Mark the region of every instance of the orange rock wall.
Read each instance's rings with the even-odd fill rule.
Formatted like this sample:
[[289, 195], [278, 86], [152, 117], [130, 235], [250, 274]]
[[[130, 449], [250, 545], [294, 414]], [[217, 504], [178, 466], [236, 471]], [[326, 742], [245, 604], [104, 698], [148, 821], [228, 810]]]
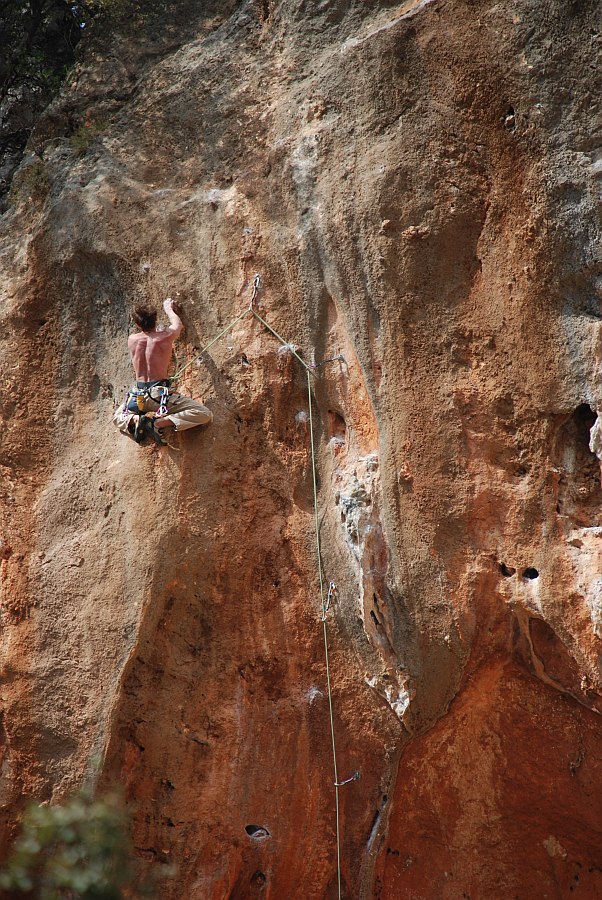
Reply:
[[[600, 679], [602, 494], [597, 460], [587, 447], [600, 392], [600, 277], [596, 262], [600, 166], [599, 19], [595, 2], [561, 2], [258, 0], [242, 3], [173, 4], [162, 29], [139, 26], [88, 41], [61, 95], [37, 125], [0, 227], [1, 450], [2, 704], [0, 803], [5, 846], [27, 799], [59, 800], [85, 781], [122, 784], [133, 814], [133, 838], [142, 870], [176, 865], [162, 898], [332, 898], [338, 896], [331, 742], [315, 545], [306, 379], [301, 365], [250, 315], [186, 372], [180, 389], [205, 398], [215, 417], [210, 427], [178, 436], [178, 449], [140, 448], [110, 427], [111, 413], [131, 378], [126, 352], [129, 313], [136, 301], [178, 296], [187, 328], [177, 350], [182, 364], [245, 308], [254, 272], [263, 275], [257, 310], [311, 363], [342, 354], [313, 378], [323, 570], [338, 588], [328, 627], [339, 778], [362, 777], [340, 789], [342, 896], [364, 900], [602, 896]], [[99, 135], [79, 154], [68, 136], [84, 119], [98, 124]], [[37, 189], [24, 177], [39, 155], [48, 181]]]

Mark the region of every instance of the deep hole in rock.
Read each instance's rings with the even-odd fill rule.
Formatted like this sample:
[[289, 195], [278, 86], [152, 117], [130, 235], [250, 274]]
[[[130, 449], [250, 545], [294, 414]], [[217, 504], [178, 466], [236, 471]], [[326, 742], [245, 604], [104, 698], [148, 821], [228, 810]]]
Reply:
[[260, 871], [254, 873], [251, 879], [251, 883], [257, 885], [263, 885], [266, 883], [267, 879], [264, 873]]
[[328, 409], [328, 417], [329, 433], [330, 437], [338, 438], [344, 440], [346, 436], [346, 424], [345, 420], [341, 414], [333, 410]]
[[586, 403], [581, 403], [569, 417], [563, 415], [557, 437], [552, 462], [559, 468], [558, 491], [558, 510], [561, 515], [566, 516], [578, 527], [602, 525], [602, 490], [600, 484], [600, 467], [597, 457], [589, 448], [591, 430], [597, 420], [596, 412]]
[[591, 428], [596, 420], [597, 416], [596, 412], [586, 403], [581, 403], [576, 409], [572, 417], [578, 425], [583, 434], [587, 445], [589, 442], [589, 432]]
[[503, 119], [503, 123], [505, 128], [511, 131], [515, 130], [516, 122], [515, 111], [513, 107], [509, 106]]
[[370, 612], [370, 616], [377, 628], [380, 627], [380, 623], [374, 611], [373, 610]]
[[527, 567], [522, 574], [523, 578], [529, 580], [533, 580], [539, 578], [539, 573], [537, 569], [533, 567]]
[[514, 567], [508, 566], [502, 561], [499, 565], [499, 570], [501, 574], [505, 577], [510, 577], [515, 574], [516, 570]]
[[265, 827], [253, 824], [249, 824], [245, 826], [246, 833], [251, 837], [255, 839], [259, 839], [271, 836], [269, 832]]

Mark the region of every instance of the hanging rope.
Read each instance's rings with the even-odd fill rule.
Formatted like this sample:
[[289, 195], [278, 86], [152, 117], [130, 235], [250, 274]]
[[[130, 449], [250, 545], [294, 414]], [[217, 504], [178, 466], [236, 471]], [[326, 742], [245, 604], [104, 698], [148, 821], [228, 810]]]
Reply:
[[232, 330], [236, 324], [250, 313], [292, 354], [305, 370], [307, 379], [311, 460], [313, 492], [315, 537], [321, 608], [329, 715], [334, 778], [336, 826], [336, 857], [338, 900], [342, 898], [341, 846], [339, 788], [359, 779], [361, 774], [357, 771], [349, 778], [339, 782], [338, 774], [330, 666], [327, 626], [327, 614], [336, 595], [336, 584], [331, 581], [326, 592], [322, 560], [318, 507], [317, 470], [313, 416], [312, 391], [311, 378], [315, 377], [315, 370], [330, 362], [344, 361], [342, 354], [312, 365], [305, 362], [291, 343], [286, 341], [255, 309], [253, 305], [260, 287], [260, 277], [258, 273], [253, 278], [251, 298], [248, 307], [215, 336], [203, 349], [177, 371], [171, 380], [177, 380], [188, 367], [198, 360], [218, 341]]
[[251, 311], [248, 307], [217, 335], [194, 357], [180, 368], [174, 375], [169, 378], [173, 381], [178, 380], [184, 371], [195, 362], [201, 358], [205, 352], [209, 349], [219, 340], [224, 336], [243, 318]]
[[328, 697], [333, 762], [335, 795], [336, 829], [337, 859], [337, 876], [338, 898], [341, 899], [341, 852], [340, 829], [339, 790], [333, 709], [329, 659], [326, 613], [327, 609], [325, 600], [318, 510], [317, 487], [317, 478], [315, 454], [310, 371], [307, 369], [308, 404], [309, 409], [311, 454], [315, 529], [317, 561], [322, 612], [322, 618]]
[[[253, 308], [253, 304], [258, 292], [260, 285], [260, 274], [255, 274], [252, 284], [252, 292], [249, 305], [242, 313], [233, 320], [221, 331], [196, 355], [179, 369], [169, 380], [173, 381], [177, 380], [186, 369], [201, 358], [209, 349], [230, 331], [241, 320], [248, 314], [253, 313], [258, 319], [259, 317]], [[305, 365], [301, 359], [297, 357], [301, 362]], [[263, 323], [268, 327], [267, 323]]]

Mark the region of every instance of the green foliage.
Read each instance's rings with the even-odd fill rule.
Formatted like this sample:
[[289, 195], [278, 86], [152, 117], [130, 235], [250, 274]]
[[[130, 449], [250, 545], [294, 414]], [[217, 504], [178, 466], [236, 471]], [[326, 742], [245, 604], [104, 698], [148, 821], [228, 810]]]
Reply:
[[43, 160], [40, 159], [35, 161], [24, 169], [18, 178], [14, 177], [9, 194], [9, 202], [14, 204], [26, 199], [44, 200], [46, 197], [50, 188], [50, 182], [47, 169]]
[[99, 27], [111, 30], [127, 19], [128, 11], [137, 0], [86, 0], [82, 3], [75, 0], [1, 0], [0, 5], [0, 102], [8, 98], [19, 101], [25, 94], [35, 96], [44, 105], [57, 93], [75, 59], [75, 49], [82, 36]]
[[81, 125], [71, 134], [69, 139], [72, 147], [78, 155], [83, 155], [94, 140], [97, 137], [102, 133], [106, 126], [104, 122], [96, 120], [86, 117]]
[[[114, 796], [95, 801], [88, 794], [80, 794], [63, 805], [47, 806], [32, 805], [26, 812], [22, 824], [22, 831], [6, 869], [0, 875], [0, 889], [10, 890], [13, 897], [22, 894], [41, 900], [59, 900], [81, 898], [85, 900], [122, 900], [124, 890], [133, 886], [133, 877], [127, 833], [128, 819], [121, 803]], [[128, 896], [136, 896], [129, 891]]]
[[77, 6], [72, 6], [65, 0], [6, 0], [0, 6], [0, 32], [4, 38], [0, 64], [0, 100], [10, 97], [18, 99], [23, 95], [23, 91], [39, 96], [45, 103], [59, 89], [66, 71], [74, 60], [74, 49], [81, 35], [82, 23]]

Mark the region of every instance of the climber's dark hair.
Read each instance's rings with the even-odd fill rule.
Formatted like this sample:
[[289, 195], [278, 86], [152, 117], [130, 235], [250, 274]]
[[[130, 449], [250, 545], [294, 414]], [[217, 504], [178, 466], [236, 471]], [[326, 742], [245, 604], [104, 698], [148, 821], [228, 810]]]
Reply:
[[147, 332], [152, 330], [155, 328], [157, 316], [157, 311], [151, 307], [143, 306], [142, 305], [134, 308], [132, 317], [135, 323], [142, 331]]

